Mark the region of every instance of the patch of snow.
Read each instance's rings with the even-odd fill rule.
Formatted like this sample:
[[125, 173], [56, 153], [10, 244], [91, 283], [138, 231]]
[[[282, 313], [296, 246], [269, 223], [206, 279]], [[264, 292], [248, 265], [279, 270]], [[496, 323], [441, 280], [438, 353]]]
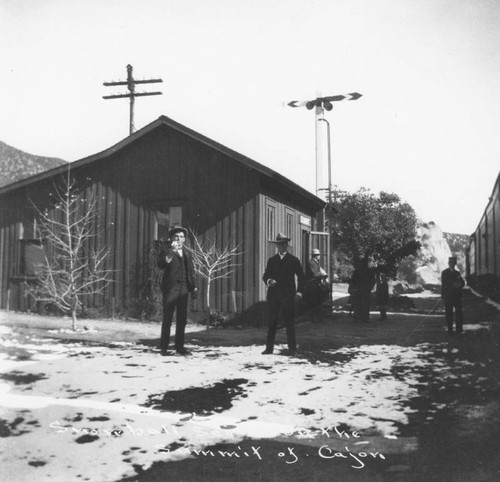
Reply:
[[478, 323], [470, 324], [464, 323], [464, 331], [471, 331], [486, 330], [490, 330], [491, 328], [490, 324], [486, 322], [484, 323]]
[[0, 335], [10, 334], [12, 331], [9, 327], [2, 325], [0, 325]]
[[422, 291], [424, 292], [416, 293], [410, 293], [406, 294], [405, 292], [402, 296], [404, 296], [410, 298], [441, 298], [441, 295], [437, 293], [433, 293], [428, 291]]
[[74, 330], [66, 328], [61, 328], [59, 329], [54, 329], [48, 330], [49, 333], [70, 334], [94, 333], [98, 332], [98, 330], [97, 329], [85, 328], [79, 328]]
[[[193, 351], [190, 357], [160, 357], [157, 350], [137, 346], [89, 347], [82, 344], [34, 344], [32, 339], [25, 345], [17, 341], [11, 345], [20, 349], [29, 345], [39, 350], [34, 355], [60, 356], [61, 362], [39, 359], [27, 361], [1, 360], [12, 362], [10, 369], [45, 375], [32, 384], [29, 392], [11, 383], [0, 383], [0, 406], [14, 418], [22, 409], [25, 420], [30, 413], [42, 428], [32, 428], [20, 437], [9, 437], [9, 465], [25, 480], [42, 480], [56, 477], [60, 463], [66, 480], [72, 480], [83, 471], [90, 480], [112, 481], [134, 473], [133, 464], [147, 469], [156, 461], [179, 460], [193, 456], [193, 452], [217, 443], [237, 444], [246, 438], [254, 439], [288, 437], [299, 438], [311, 445], [323, 443], [317, 433], [321, 428], [340, 426], [392, 440], [397, 438], [399, 424], [407, 424], [415, 410], [410, 408], [410, 401], [417, 396], [422, 370], [444, 380], [452, 374], [449, 362], [434, 355], [436, 348], [447, 347], [446, 343], [432, 345], [428, 343], [410, 347], [387, 345], [365, 345], [325, 351], [325, 355], [340, 355], [349, 361], [312, 363], [302, 358], [292, 358], [279, 354], [286, 345], [276, 345], [276, 355], [261, 355], [262, 346], [186, 346]], [[165, 394], [194, 388], [209, 389], [216, 384], [242, 378], [241, 391], [229, 392], [227, 408], [218, 412], [210, 411], [206, 415], [193, 413], [188, 401], [178, 412], [159, 408]], [[82, 430], [94, 431], [98, 438], [99, 450], [91, 443], [75, 445], [75, 440], [82, 435]], [[49, 462], [44, 466], [30, 467], [24, 458], [27, 451], [35, 452]], [[118, 438], [105, 433], [117, 428], [124, 432]], [[173, 443], [178, 449], [169, 450]], [[352, 442], [363, 442], [365, 437]], [[124, 461], [125, 450], [129, 454]]]

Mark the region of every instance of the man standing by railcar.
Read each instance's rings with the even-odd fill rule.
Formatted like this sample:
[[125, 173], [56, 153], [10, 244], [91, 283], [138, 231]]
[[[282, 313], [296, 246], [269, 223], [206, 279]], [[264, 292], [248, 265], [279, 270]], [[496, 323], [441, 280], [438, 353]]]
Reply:
[[295, 301], [301, 299], [304, 285], [305, 276], [299, 259], [289, 253], [288, 248], [290, 239], [280, 232], [273, 243], [277, 246], [278, 253], [269, 259], [263, 276], [263, 280], [268, 288], [267, 295], [269, 310], [269, 321], [266, 348], [263, 354], [272, 354], [274, 349], [274, 343], [279, 318], [282, 314], [286, 329], [289, 354], [292, 356], [296, 354], [296, 343], [294, 319], [295, 317]]
[[160, 349], [163, 356], [168, 355], [170, 332], [174, 311], [176, 311], [175, 351], [179, 354], [184, 355], [188, 354], [184, 347], [184, 337], [187, 320], [187, 309], [189, 292], [195, 297], [197, 290], [194, 275], [194, 268], [191, 255], [184, 246], [187, 234], [187, 230], [179, 225], [170, 229], [168, 234], [170, 246], [168, 250], [162, 250], [158, 259], [158, 267], [164, 271], [162, 276], [161, 289], [163, 296], [163, 321], [161, 331]]
[[463, 331], [462, 295], [462, 290], [465, 285], [465, 283], [459, 271], [455, 269], [457, 262], [457, 257], [450, 257], [448, 261], [448, 268], [443, 271], [441, 275], [442, 293], [442, 297], [444, 301], [446, 318], [448, 333], [453, 334], [453, 313], [455, 310], [455, 321], [457, 334], [461, 334]]

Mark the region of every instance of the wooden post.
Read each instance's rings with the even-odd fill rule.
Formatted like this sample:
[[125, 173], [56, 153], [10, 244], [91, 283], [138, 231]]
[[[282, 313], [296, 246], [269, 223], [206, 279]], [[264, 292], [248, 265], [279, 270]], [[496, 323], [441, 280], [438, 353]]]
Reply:
[[122, 94], [103, 96], [104, 99], [125, 98], [130, 98], [130, 108], [129, 131], [130, 135], [135, 131], [134, 120], [134, 107], [135, 97], [141, 96], [162, 95], [162, 92], [135, 92], [135, 84], [155, 83], [159, 83], [163, 82], [162, 79], [157, 79], [135, 80], [133, 77], [133, 67], [129, 64], [127, 67], [127, 81], [107, 82], [102, 83], [105, 86], [127, 86], [129, 93], [127, 94]]

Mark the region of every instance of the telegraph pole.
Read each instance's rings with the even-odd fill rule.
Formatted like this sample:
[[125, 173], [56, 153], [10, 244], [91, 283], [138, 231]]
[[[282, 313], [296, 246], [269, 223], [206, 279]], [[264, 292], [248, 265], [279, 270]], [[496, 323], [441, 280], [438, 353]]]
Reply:
[[155, 92], [135, 92], [135, 84], [162, 83], [162, 79], [155, 79], [135, 80], [133, 77], [133, 67], [129, 64], [127, 67], [127, 81], [107, 82], [102, 83], [105, 86], [128, 86], [129, 94], [117, 94], [102, 97], [105, 99], [126, 98], [130, 98], [130, 112], [129, 131], [130, 135], [135, 131], [134, 120], [134, 109], [135, 97], [143, 96], [162, 95], [162, 92], [157, 91]]

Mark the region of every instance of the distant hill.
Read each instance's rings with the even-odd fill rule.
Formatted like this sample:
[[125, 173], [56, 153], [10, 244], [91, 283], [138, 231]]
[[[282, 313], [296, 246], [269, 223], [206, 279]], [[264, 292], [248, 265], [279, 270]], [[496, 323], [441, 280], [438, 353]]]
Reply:
[[57, 158], [45, 157], [29, 154], [8, 145], [0, 141], [0, 188], [18, 181], [24, 179], [66, 163], [66, 161]]
[[459, 269], [463, 272], [465, 271], [465, 251], [469, 241], [470, 236], [465, 234], [449, 233], [444, 233], [444, 236], [447, 242], [453, 255], [457, 257], [457, 264]]
[[417, 232], [418, 234], [418, 240], [421, 244], [421, 248], [415, 256], [411, 256], [402, 261], [398, 273], [398, 279], [412, 284], [421, 285], [431, 284], [434, 285], [440, 284], [440, 279], [441, 271], [448, 267], [448, 258], [453, 255], [457, 257], [457, 266], [463, 275], [465, 275], [465, 250], [469, 237], [468, 235], [449, 233], [444, 233], [439, 226], [432, 222], [427, 222], [419, 221]]

